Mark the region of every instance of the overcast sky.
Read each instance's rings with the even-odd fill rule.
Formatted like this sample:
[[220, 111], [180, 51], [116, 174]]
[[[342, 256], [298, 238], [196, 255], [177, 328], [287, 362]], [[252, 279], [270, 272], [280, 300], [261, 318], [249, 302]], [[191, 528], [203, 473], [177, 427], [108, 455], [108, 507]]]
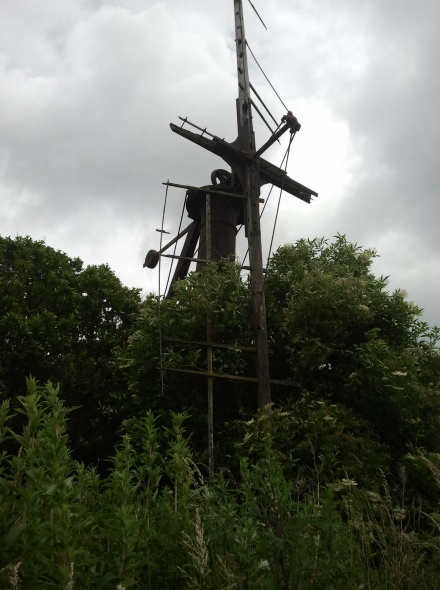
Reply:
[[[158, 247], [164, 195], [163, 181], [198, 185], [208, 184], [212, 169], [225, 166], [221, 160], [170, 132], [169, 123], [183, 116], [232, 142], [236, 135], [235, 100], [237, 94], [233, 0], [0, 0], [0, 235], [29, 235], [90, 264], [108, 263], [125, 285], [157, 290], [158, 272], [141, 268], [147, 250]], [[425, 309], [425, 320], [440, 325], [440, 254], [438, 246], [440, 168], [439, 163], [440, 120], [440, 1], [428, 0], [252, 0], [268, 28], [266, 32], [248, 2], [244, 0], [247, 42], [289, 109], [296, 115], [302, 126], [293, 143], [288, 169], [289, 175], [320, 194], [310, 206], [287, 194], [283, 195], [274, 247], [303, 238], [328, 237], [341, 233], [362, 246], [375, 248], [380, 256], [374, 267], [377, 274], [390, 275], [389, 289], [404, 288], [410, 299]], [[250, 79], [278, 121], [286, 112], [249, 56]], [[185, 191], [174, 189], [169, 192], [164, 229], [176, 234]], [[263, 219], [264, 247], [268, 248], [278, 193], [272, 197]], [[272, 147], [266, 157], [279, 166], [287, 145]], [[268, 138], [268, 131], [255, 120], [258, 146]]]

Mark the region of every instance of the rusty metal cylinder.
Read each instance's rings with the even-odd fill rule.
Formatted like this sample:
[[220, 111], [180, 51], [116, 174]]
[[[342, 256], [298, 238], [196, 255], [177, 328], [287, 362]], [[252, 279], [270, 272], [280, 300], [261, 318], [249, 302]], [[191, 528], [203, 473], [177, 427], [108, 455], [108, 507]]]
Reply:
[[[210, 208], [211, 214], [211, 259], [217, 261], [236, 254], [236, 244], [237, 226], [243, 223], [244, 215], [243, 199], [239, 198], [235, 198], [228, 195], [210, 194], [210, 200], [211, 204]], [[198, 191], [188, 191], [187, 196], [187, 207], [188, 215], [191, 219], [200, 221], [200, 238], [197, 258], [202, 259], [207, 259], [206, 244], [206, 194], [201, 187], [202, 189]], [[204, 263], [198, 262], [196, 270], [199, 271], [203, 268]], [[217, 189], [219, 187], [211, 187]]]

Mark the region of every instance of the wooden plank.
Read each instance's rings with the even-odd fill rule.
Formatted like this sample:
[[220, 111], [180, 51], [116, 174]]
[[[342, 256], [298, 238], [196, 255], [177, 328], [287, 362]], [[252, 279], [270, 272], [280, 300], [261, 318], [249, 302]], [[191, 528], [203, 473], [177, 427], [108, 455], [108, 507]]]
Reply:
[[190, 374], [214, 378], [220, 378], [239, 381], [258, 383], [258, 379], [254, 377], [244, 377], [235, 375], [221, 374], [210, 372], [194, 370], [164, 367], [164, 370], [174, 372]]
[[165, 341], [200, 346], [211, 346], [215, 348], [221, 348], [233, 350], [239, 350], [249, 352], [256, 352], [256, 348], [251, 346], [231, 345], [224, 344], [220, 343], [199, 341], [190, 341], [178, 339], [168, 338], [164, 338]]
[[[239, 165], [244, 166], [253, 157], [228, 142], [217, 137], [210, 139], [170, 123], [170, 128], [174, 132], [204, 148], [220, 157], [232, 167]], [[286, 172], [263, 158], [257, 157], [254, 162], [260, 167], [261, 184], [271, 183], [307, 203], [310, 203], [312, 196], [318, 197], [318, 193], [290, 178]]]
[[[258, 383], [258, 379], [255, 377], [247, 377], [235, 375], [223, 374], [216, 373], [212, 372], [193, 370], [187, 369], [180, 369], [176, 368], [164, 367], [165, 371], [197, 375], [210, 378], [217, 378], [230, 380], [237, 381], [249, 382], [254, 383]], [[295, 383], [283, 380], [270, 379], [270, 383], [272, 384], [291, 387], [295, 386]]]
[[170, 186], [184, 189], [197, 191], [209, 194], [214, 194], [231, 197], [244, 199], [245, 197], [243, 194], [226, 192], [227, 191], [220, 191], [208, 188], [210, 186], [204, 187], [197, 187], [189, 185], [185, 185], [174, 183], [168, 182], [164, 182], [163, 185], [166, 186]]

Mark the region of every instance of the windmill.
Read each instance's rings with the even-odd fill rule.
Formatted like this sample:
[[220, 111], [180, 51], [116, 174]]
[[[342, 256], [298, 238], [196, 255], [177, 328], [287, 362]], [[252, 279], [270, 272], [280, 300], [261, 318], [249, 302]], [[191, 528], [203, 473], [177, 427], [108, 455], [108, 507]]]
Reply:
[[[200, 187], [163, 183], [186, 189], [186, 209], [192, 223], [158, 251], [152, 249], [147, 255], [144, 267], [155, 268], [161, 255], [169, 256], [178, 260], [167, 296], [172, 296], [174, 283], [187, 275], [191, 262], [196, 262], [198, 271], [208, 262], [220, 260], [235, 254], [237, 226], [244, 225], [249, 248], [249, 267], [243, 267], [250, 271], [253, 305], [253, 321], [255, 332], [255, 347], [257, 356], [256, 378], [242, 378], [258, 383], [258, 407], [262, 408], [271, 401], [268, 344], [267, 338], [263, 264], [260, 219], [260, 187], [269, 183], [309, 204], [317, 193], [290, 178], [286, 172], [263, 158], [262, 154], [288, 130], [292, 137], [300, 128], [300, 124], [289, 110], [269, 139], [257, 150], [252, 121], [252, 106], [261, 114], [251, 97], [251, 89], [259, 97], [249, 80], [247, 56], [248, 46], [245, 35], [242, 0], [234, 0], [238, 93], [236, 103], [238, 135], [234, 141], [228, 142], [184, 118], [181, 126], [170, 124], [173, 132], [218, 156], [229, 166], [230, 170], [217, 169], [212, 172], [210, 185]], [[212, 378], [225, 376], [212, 374], [212, 345], [208, 318], [207, 325], [208, 371], [199, 373], [208, 377], [208, 405], [212, 404]], [[185, 235], [185, 239], [180, 256], [164, 254], [166, 250]], [[199, 133], [186, 129], [185, 124], [197, 129]], [[197, 244], [198, 250], [195, 258]]]

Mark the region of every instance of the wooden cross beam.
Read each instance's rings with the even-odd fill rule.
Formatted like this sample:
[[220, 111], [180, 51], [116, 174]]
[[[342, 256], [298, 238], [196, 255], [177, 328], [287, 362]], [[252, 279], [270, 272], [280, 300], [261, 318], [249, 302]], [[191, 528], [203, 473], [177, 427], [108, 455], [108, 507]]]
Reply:
[[289, 177], [285, 171], [260, 157], [257, 152], [252, 154], [236, 147], [237, 140], [232, 143], [225, 142], [225, 140], [215, 136], [211, 139], [203, 135], [194, 133], [188, 130], [171, 123], [170, 127], [172, 131], [222, 158], [239, 176], [242, 174], [243, 167], [249, 164], [254, 164], [258, 167], [259, 173], [259, 186], [270, 183], [290, 194], [308, 203], [310, 203], [313, 196], [319, 196], [316, 192], [308, 188]]
[[[301, 127], [295, 117], [289, 112], [282, 120], [283, 124], [261, 148], [256, 150], [252, 119], [252, 103], [248, 71], [242, 0], [234, 0], [238, 86], [237, 113], [238, 136], [234, 142], [230, 143], [199, 128], [202, 134], [197, 134], [171, 123], [172, 131], [222, 158], [232, 168], [233, 176], [222, 170], [215, 171], [222, 180], [229, 177], [229, 182], [212, 178], [213, 186], [187, 191], [187, 213], [195, 221], [189, 226], [181, 256], [176, 257], [179, 261], [170, 289], [170, 295], [173, 283], [185, 276], [194, 257], [196, 245], [199, 240], [199, 253], [198, 264], [235, 253], [236, 226], [244, 222], [249, 247], [250, 273], [253, 303], [253, 319], [257, 357], [258, 407], [262, 408], [271, 401], [263, 267], [259, 205], [261, 185], [269, 183], [308, 203], [317, 193], [292, 179], [280, 168], [263, 159], [261, 155], [287, 130], [294, 134]], [[227, 242], [227, 247], [212, 248], [211, 236], [218, 242]], [[147, 254], [146, 265], [152, 268], [150, 258], [155, 260], [160, 253]], [[210, 245], [202, 245], [202, 231]], [[245, 212], [241, 205], [245, 202]], [[222, 248], [227, 252], [222, 254]]]
[[245, 224], [249, 247], [250, 273], [253, 302], [253, 317], [257, 354], [258, 405], [261, 409], [271, 401], [264, 285], [259, 204], [260, 189], [263, 184], [270, 183], [308, 203], [317, 193], [288, 177], [287, 173], [261, 157], [262, 153], [280, 137], [287, 129], [294, 133], [301, 127], [295, 117], [289, 112], [283, 119], [284, 124], [257, 152], [252, 122], [252, 104], [248, 71], [242, 0], [234, 0], [238, 84], [237, 115], [238, 137], [232, 144], [216, 136], [206, 137], [205, 133], [197, 134], [171, 123], [172, 131], [222, 158], [229, 165], [239, 181], [240, 187], [230, 187], [230, 191], [238, 189], [246, 200]]

